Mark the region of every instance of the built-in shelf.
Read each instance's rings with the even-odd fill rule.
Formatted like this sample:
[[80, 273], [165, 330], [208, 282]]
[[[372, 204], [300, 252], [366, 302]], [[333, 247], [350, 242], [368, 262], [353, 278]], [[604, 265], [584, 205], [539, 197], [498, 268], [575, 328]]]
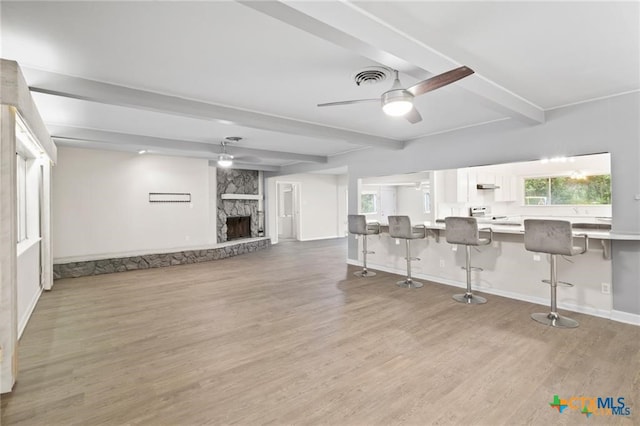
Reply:
[[224, 201], [224, 199], [231, 200], [262, 200], [262, 195], [256, 194], [222, 194], [221, 197]]

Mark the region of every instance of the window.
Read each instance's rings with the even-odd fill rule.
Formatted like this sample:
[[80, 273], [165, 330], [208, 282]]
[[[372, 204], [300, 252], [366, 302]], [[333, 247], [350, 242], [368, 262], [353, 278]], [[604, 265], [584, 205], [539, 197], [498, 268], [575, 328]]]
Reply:
[[373, 214], [377, 213], [377, 193], [373, 192], [365, 192], [361, 194], [361, 212], [364, 214]]
[[17, 242], [19, 243], [27, 238], [27, 159], [18, 153], [16, 154], [17, 166], [17, 224]]
[[524, 180], [525, 191], [525, 195], [524, 199], [525, 205], [604, 205], [611, 204], [611, 180], [610, 175], [600, 175], [586, 176], [583, 174], [576, 173], [571, 176], [541, 177], [543, 178], [528, 178]]

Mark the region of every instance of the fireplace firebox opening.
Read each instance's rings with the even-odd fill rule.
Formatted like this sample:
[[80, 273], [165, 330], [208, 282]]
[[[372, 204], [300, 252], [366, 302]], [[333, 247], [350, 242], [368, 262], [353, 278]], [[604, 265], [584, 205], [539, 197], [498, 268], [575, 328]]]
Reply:
[[251, 216], [236, 216], [234, 217], [227, 217], [226, 221], [227, 229], [227, 241], [231, 240], [243, 238], [251, 238]]

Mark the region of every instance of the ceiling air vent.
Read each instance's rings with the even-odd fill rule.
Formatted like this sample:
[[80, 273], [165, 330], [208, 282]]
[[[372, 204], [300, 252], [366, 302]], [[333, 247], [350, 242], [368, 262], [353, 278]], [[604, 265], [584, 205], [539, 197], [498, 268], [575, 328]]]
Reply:
[[369, 67], [356, 72], [353, 76], [355, 83], [359, 86], [365, 84], [375, 84], [383, 81], [387, 79], [391, 74], [391, 70], [384, 67]]

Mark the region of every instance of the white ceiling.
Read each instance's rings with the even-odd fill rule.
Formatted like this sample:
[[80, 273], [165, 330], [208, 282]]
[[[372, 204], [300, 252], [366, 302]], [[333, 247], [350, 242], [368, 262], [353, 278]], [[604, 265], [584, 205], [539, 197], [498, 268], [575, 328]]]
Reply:
[[[242, 136], [244, 140], [228, 149], [267, 171], [300, 161], [327, 162], [327, 156], [360, 149], [401, 149], [404, 141], [431, 134], [503, 119], [514, 119], [531, 126], [544, 121], [544, 110], [640, 89], [640, 10], [638, 2], [322, 2], [1, 2], [2, 57], [20, 62], [46, 125], [60, 144], [215, 158], [224, 136]], [[449, 86], [416, 98], [415, 105], [425, 119], [417, 124], [385, 116], [377, 103], [318, 108], [316, 103], [377, 97], [391, 86], [390, 80], [374, 85], [355, 86], [351, 75], [366, 66], [378, 65], [399, 69], [404, 86], [464, 64], [477, 73]]]

